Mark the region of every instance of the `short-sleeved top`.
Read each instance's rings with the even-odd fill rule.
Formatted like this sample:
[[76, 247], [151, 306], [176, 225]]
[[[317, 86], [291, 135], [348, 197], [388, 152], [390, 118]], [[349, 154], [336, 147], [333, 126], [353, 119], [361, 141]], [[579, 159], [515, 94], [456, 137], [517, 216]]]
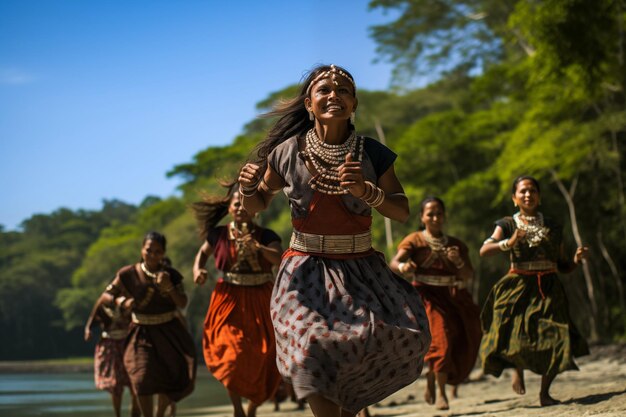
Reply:
[[[144, 314], [160, 314], [176, 310], [177, 306], [168, 294], [161, 294], [158, 289], [157, 285], [153, 282], [146, 279], [138, 273], [135, 265], [128, 265], [119, 270], [117, 274], [122, 284], [135, 300], [135, 306], [132, 311]], [[171, 282], [177, 289], [182, 287], [183, 277], [178, 271], [170, 267], [165, 267], [164, 270], [169, 273]]]
[[[417, 231], [410, 234], [403, 239], [398, 246], [399, 250], [404, 249], [410, 254], [410, 258], [417, 266], [415, 273], [417, 275], [424, 275], [445, 276], [456, 275], [459, 271], [455, 266], [442, 255], [438, 254], [434, 254], [424, 237], [423, 232]], [[468, 265], [471, 265], [468, 253], [468, 247], [461, 241], [453, 236], [448, 236], [448, 240], [447, 247], [454, 246], [458, 246], [461, 259]]]
[[[260, 254], [256, 253], [256, 259], [260, 267], [260, 271], [254, 271], [248, 263], [237, 263], [237, 252], [235, 239], [229, 234], [229, 226], [219, 226], [210, 230], [207, 237], [207, 241], [213, 250], [213, 254], [215, 261], [215, 265], [217, 269], [229, 273], [236, 263], [239, 267], [237, 272], [245, 273], [271, 272], [272, 264]], [[251, 233], [255, 240], [266, 246], [274, 242], [281, 242], [281, 239], [274, 231], [255, 225]]]
[[[271, 151], [268, 157], [268, 164], [283, 180], [285, 184], [283, 190], [289, 199], [292, 219], [300, 219], [307, 216], [309, 205], [315, 191], [308, 184], [312, 176], [299, 152], [298, 143], [298, 138], [294, 136], [284, 141]], [[398, 156], [385, 146], [372, 138], [359, 136], [358, 140], [363, 140], [364, 149], [362, 163], [362, 168], [365, 179], [376, 184], [378, 180], [392, 165]], [[350, 194], [341, 195], [345, 207], [354, 214], [367, 216], [371, 215], [371, 209], [366, 203]]]
[[[549, 232], [546, 237], [542, 240], [538, 246], [530, 247], [526, 241], [518, 241], [510, 252], [510, 256], [511, 262], [536, 262], [541, 261], [558, 262], [560, 255], [560, 248], [562, 240], [562, 227], [549, 218], [544, 216], [544, 227], [548, 228]], [[516, 228], [515, 220], [510, 215], [496, 221], [495, 225], [501, 227], [504, 234], [504, 238], [510, 238], [514, 232]]]

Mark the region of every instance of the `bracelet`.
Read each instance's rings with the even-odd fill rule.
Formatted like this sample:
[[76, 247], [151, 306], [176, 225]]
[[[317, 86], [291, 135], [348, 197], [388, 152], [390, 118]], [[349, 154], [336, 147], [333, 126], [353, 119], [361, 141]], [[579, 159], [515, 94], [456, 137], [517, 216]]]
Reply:
[[256, 185], [253, 187], [245, 188], [241, 185], [239, 185], [239, 194], [245, 197], [250, 197], [257, 193], [257, 189]]
[[455, 267], [458, 269], [462, 269], [465, 265], [465, 262], [462, 260], [460, 263], [456, 264], [455, 263]]
[[504, 239], [500, 241], [499, 240], [498, 245], [501, 251], [507, 251], [511, 250], [511, 248], [508, 244], [508, 239]]
[[490, 237], [486, 239], [483, 243], [483, 245], [494, 242], [496, 242], [496, 239], [492, 237]]
[[385, 191], [375, 185], [369, 181], [365, 181], [366, 187], [370, 188], [370, 192], [363, 196], [361, 199], [372, 208], [376, 208], [382, 204], [385, 198]]
[[126, 296], [119, 297], [120, 300], [118, 305], [123, 308], [124, 303], [126, 302], [127, 298]]
[[280, 189], [272, 189], [266, 182], [264, 177], [261, 177], [261, 179], [259, 185], [259, 186], [261, 189], [269, 194], [274, 195], [280, 192], [282, 190]]

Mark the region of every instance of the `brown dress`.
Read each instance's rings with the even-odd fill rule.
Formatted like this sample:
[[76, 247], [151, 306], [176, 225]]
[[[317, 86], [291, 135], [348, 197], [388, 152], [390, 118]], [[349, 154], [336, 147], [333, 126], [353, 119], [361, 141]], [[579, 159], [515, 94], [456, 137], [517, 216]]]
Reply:
[[[406, 250], [418, 267], [411, 281], [421, 296], [428, 317], [432, 339], [431, 344], [425, 359], [432, 371], [448, 374], [448, 383], [452, 385], [460, 384], [468, 377], [476, 362], [482, 334], [478, 307], [472, 300], [468, 291], [455, 285], [439, 285], [438, 280], [450, 279], [460, 281], [457, 277], [458, 271], [442, 254], [432, 249], [424, 238], [423, 232], [413, 232], [402, 241], [398, 248]], [[447, 246], [455, 246], [459, 247], [461, 257], [466, 265], [471, 265], [466, 244], [449, 235]]]
[[[203, 352], [207, 368], [227, 389], [257, 404], [261, 404], [273, 396], [282, 380], [276, 365], [276, 350], [274, 333], [269, 310], [273, 279], [257, 285], [237, 285], [220, 278], [213, 291], [204, 323]], [[216, 268], [226, 273], [236, 270], [240, 277], [257, 277], [264, 274], [271, 274], [272, 265], [265, 259], [257, 254], [248, 254], [256, 259], [239, 260], [235, 239], [231, 234], [228, 226], [220, 226], [210, 231], [207, 239], [213, 250]], [[281, 240], [273, 231], [256, 226], [252, 232], [256, 240], [265, 245]]]
[[100, 305], [95, 315], [95, 319], [100, 322], [102, 329], [101, 335], [95, 347], [94, 362], [94, 373], [95, 385], [97, 389], [104, 390], [119, 395], [122, 393], [125, 386], [131, 387], [128, 375], [124, 366], [123, 359], [125, 340], [128, 334], [130, 319], [129, 314], [122, 314], [121, 310], [117, 307], [111, 307]]
[[[424, 355], [430, 343], [427, 318], [419, 296], [409, 283], [393, 274], [381, 254], [370, 249], [363, 252], [332, 255], [289, 249], [283, 257], [272, 296], [271, 309], [277, 344], [277, 360], [279, 371], [293, 385], [296, 395], [301, 398], [317, 394], [354, 413], [385, 398], [418, 378], [422, 369]], [[298, 153], [297, 138], [291, 138], [279, 145], [269, 156], [269, 165], [286, 181], [285, 192], [289, 198], [294, 229], [300, 232], [321, 235], [357, 235], [369, 232], [371, 225], [371, 209], [362, 201], [349, 195], [338, 196], [314, 192], [308, 184], [312, 177]], [[373, 139], [366, 138], [363, 168], [366, 179], [375, 182], [391, 165], [396, 155]]]
[[[124, 364], [129, 375], [133, 391], [138, 395], [165, 394], [173, 401], [178, 401], [193, 392], [196, 373], [196, 356], [194, 344], [190, 334], [176, 314], [177, 308], [169, 296], [160, 294], [155, 284], [141, 272], [138, 264], [124, 267], [118, 273], [115, 282], [120, 282], [123, 287], [135, 300], [133, 311], [134, 317], [153, 318], [156, 324], [137, 324], [134, 319], [127, 339], [124, 357]], [[174, 269], [166, 267], [176, 291], [184, 291], [180, 273]], [[156, 323], [163, 320], [171, 315], [171, 318], [161, 323]]]

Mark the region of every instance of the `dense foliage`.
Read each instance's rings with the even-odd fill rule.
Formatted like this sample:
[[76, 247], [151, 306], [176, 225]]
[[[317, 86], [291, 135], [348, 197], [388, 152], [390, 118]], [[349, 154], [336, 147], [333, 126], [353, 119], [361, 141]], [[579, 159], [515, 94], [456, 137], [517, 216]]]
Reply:
[[[626, 337], [625, 279], [626, 267], [626, 203], [623, 184], [626, 128], [624, 45], [626, 20], [626, 2], [603, 0], [548, 0], [540, 2], [516, 0], [373, 0], [370, 7], [400, 10], [398, 20], [370, 29], [382, 57], [395, 64], [395, 85], [402, 88], [387, 92], [359, 91], [358, 132], [385, 140], [399, 156], [395, 167], [410, 199], [413, 216], [407, 224], [393, 224], [393, 243], [419, 226], [419, 199], [434, 193], [446, 200], [449, 218], [448, 231], [468, 243], [477, 272], [473, 290], [479, 303], [508, 266], [504, 257], [481, 259], [476, 254], [483, 240], [492, 232], [494, 219], [513, 213], [509, 185], [518, 174], [533, 174], [542, 182], [542, 211], [566, 225], [566, 245], [570, 254], [580, 242], [592, 248], [589, 262], [564, 279], [576, 322], [586, 335], [598, 341]], [[90, 351], [81, 340], [82, 325], [94, 300], [119, 267], [138, 260], [142, 235], [149, 229], [161, 230], [169, 237], [169, 257], [186, 278], [191, 300], [187, 315], [197, 340], [209, 299], [210, 287], [195, 288], [190, 282], [192, 261], [200, 242], [188, 204], [200, 198], [200, 192], [222, 193], [217, 180], [232, 178], [253, 147], [261, 139], [271, 119], [252, 120], [231, 145], [200, 150], [190, 163], [173, 167], [168, 175], [182, 179], [182, 197], [163, 200], [148, 197], [138, 208], [118, 202], [106, 202], [98, 212], [59, 210], [49, 215], [37, 215], [25, 221], [21, 232], [0, 232], [0, 331], [12, 341], [0, 346], [0, 359], [34, 358], [59, 356]], [[288, 241], [290, 223], [285, 201], [280, 197], [260, 219]], [[376, 214], [373, 228], [376, 246], [391, 255], [394, 248], [387, 248], [382, 218]], [[415, 74], [439, 73], [438, 81], [423, 88], [410, 89]], [[273, 93], [257, 107], [266, 111], [279, 97], [292, 95], [296, 87]]]

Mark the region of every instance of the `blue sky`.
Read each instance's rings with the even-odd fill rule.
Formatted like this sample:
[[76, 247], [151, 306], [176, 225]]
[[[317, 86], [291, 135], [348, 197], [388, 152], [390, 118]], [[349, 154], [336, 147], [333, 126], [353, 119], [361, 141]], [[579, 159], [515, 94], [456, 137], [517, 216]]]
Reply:
[[318, 63], [337, 63], [352, 72], [360, 89], [388, 89], [392, 66], [374, 62], [376, 45], [368, 35], [368, 26], [390, 22], [394, 16], [367, 10], [368, 0], [163, 1], [159, 0], [94, 1], [78, 0], [0, 0], [0, 187], [3, 197], [0, 206], [0, 223], [8, 230], [16, 229], [22, 221], [36, 213], [48, 214], [61, 207], [73, 209], [100, 209], [103, 199], [118, 199], [138, 205], [146, 195], [172, 196], [180, 181], [164, 176], [174, 165], [189, 162], [195, 153], [209, 146], [229, 144], [257, 114], [255, 104], [273, 92], [299, 81], [305, 72]]

